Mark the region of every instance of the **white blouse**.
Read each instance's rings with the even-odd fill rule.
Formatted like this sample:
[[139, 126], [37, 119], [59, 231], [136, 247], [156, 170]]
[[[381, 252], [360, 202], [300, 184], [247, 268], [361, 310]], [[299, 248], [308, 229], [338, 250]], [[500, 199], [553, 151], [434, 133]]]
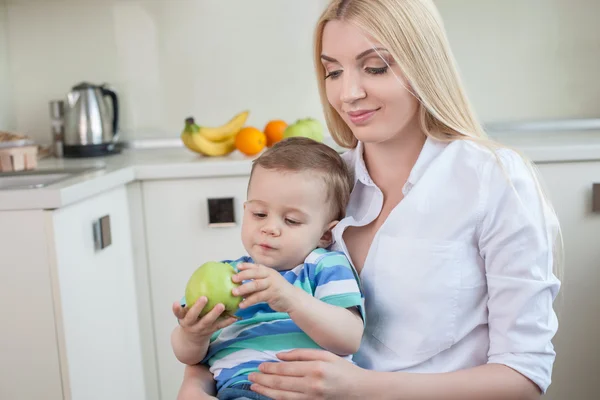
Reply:
[[[551, 341], [559, 326], [552, 305], [561, 284], [553, 273], [553, 245], [559, 225], [553, 212], [542, 204], [540, 196], [527, 166], [515, 152], [505, 149], [498, 151], [504, 169], [488, 149], [469, 141], [461, 140], [447, 144], [428, 138], [403, 190], [405, 198], [394, 208], [373, 239], [360, 276], [366, 306], [366, 328], [360, 350], [353, 359], [361, 366], [372, 370], [441, 373], [492, 363], [502, 363], [518, 371], [533, 381], [545, 392], [550, 384], [555, 354]], [[379, 215], [383, 202], [383, 194], [370, 178], [362, 158], [362, 143], [343, 156], [355, 174], [355, 184], [345, 218], [334, 229], [335, 248], [349, 254], [342, 236], [346, 227], [367, 225]]]

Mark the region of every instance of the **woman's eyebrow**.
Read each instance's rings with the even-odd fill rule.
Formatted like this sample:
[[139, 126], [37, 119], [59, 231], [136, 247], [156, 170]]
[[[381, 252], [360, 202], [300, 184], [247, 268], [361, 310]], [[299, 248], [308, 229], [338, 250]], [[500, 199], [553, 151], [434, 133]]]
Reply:
[[[359, 60], [370, 54], [374, 52], [379, 52], [383, 51], [384, 52], [388, 52], [388, 50], [384, 48], [371, 48], [362, 52], [355, 57], [356, 60]], [[321, 54], [321, 59], [331, 62], [339, 62], [335, 58], [328, 56], [324, 54]]]
[[374, 52], [382, 52], [380, 51], [388, 52], [388, 50], [384, 48], [372, 48], [367, 50], [366, 50], [361, 53], [358, 55], [357, 55], [355, 59], [358, 60]]

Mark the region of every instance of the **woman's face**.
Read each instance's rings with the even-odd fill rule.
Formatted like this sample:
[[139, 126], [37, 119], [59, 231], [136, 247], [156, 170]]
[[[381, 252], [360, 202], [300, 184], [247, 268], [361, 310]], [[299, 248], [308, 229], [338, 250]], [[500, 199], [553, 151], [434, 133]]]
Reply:
[[323, 34], [321, 60], [326, 71], [325, 84], [328, 101], [348, 125], [358, 140], [367, 143], [381, 143], [396, 137], [417, 121], [418, 100], [410, 93], [410, 87], [398, 65], [394, 61], [390, 53], [379, 43], [351, 24], [341, 21], [330, 21], [325, 26]]

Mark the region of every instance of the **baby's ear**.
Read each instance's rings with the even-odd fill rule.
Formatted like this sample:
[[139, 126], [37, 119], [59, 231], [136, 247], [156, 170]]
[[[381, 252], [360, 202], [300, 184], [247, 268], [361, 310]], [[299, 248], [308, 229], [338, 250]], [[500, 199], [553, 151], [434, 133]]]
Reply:
[[319, 241], [318, 247], [325, 248], [329, 247], [333, 242], [333, 238], [332, 229], [340, 222], [337, 220], [330, 222], [326, 227], [324, 232], [321, 237]]

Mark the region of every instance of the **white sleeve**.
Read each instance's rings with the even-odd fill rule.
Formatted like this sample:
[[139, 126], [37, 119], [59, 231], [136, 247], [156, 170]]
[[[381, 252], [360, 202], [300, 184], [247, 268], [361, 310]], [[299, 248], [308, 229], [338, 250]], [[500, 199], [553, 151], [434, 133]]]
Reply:
[[487, 362], [503, 364], [519, 372], [538, 385], [544, 394], [551, 382], [552, 367], [556, 356], [552, 341], [559, 324], [552, 305], [561, 285], [553, 272], [554, 257], [553, 249], [558, 230], [558, 222], [552, 210], [543, 203], [532, 174], [523, 160], [515, 152], [501, 150], [500, 154], [505, 173], [495, 158], [488, 166], [482, 185], [482, 215], [480, 223], [479, 238], [480, 253], [485, 262], [488, 291], [489, 330], [490, 344]]

